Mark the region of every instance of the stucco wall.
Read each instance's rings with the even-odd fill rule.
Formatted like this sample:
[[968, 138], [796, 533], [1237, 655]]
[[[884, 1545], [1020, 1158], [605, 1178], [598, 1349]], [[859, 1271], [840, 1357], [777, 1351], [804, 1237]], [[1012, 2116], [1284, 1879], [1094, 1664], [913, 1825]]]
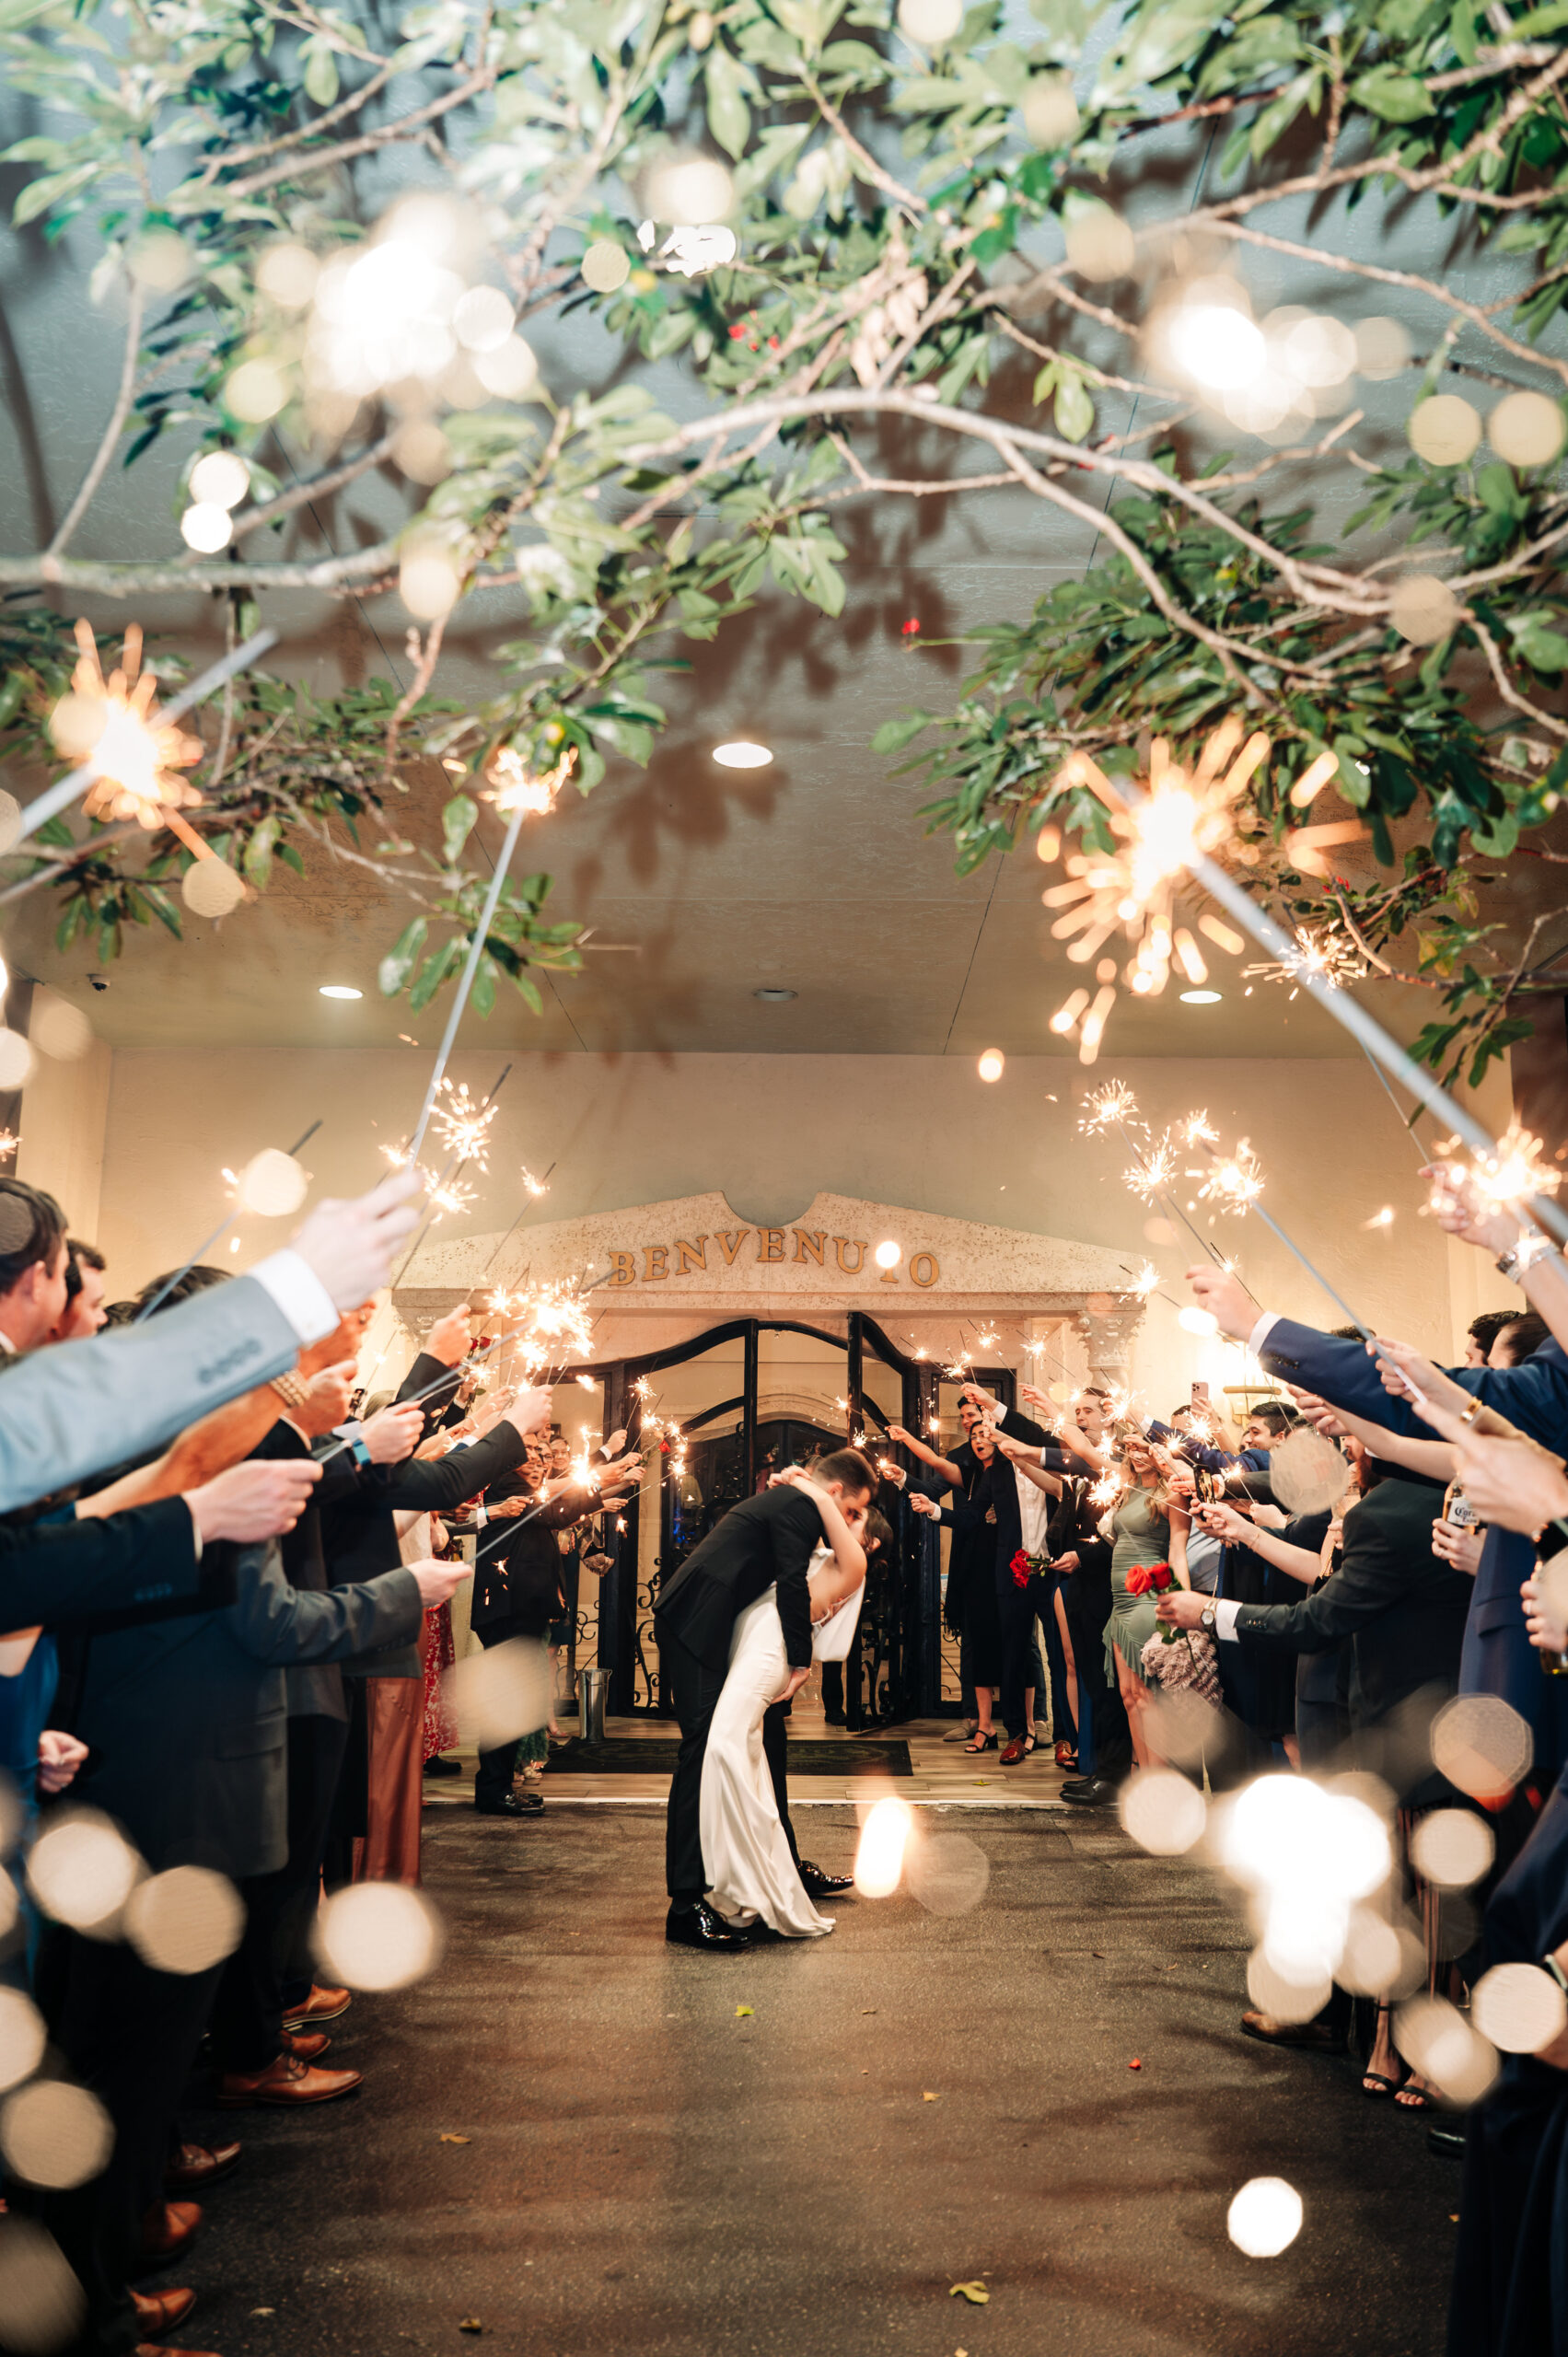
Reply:
[[[1000, 1084], [983, 1085], [970, 1059], [899, 1057], [518, 1056], [501, 1098], [489, 1173], [466, 1227], [498, 1233], [524, 1202], [517, 1171], [555, 1165], [548, 1194], [525, 1213], [525, 1225], [719, 1189], [743, 1220], [788, 1222], [822, 1190], [1116, 1248], [1135, 1262], [1147, 1249], [1179, 1300], [1187, 1248], [1146, 1242], [1148, 1211], [1120, 1182], [1126, 1158], [1117, 1140], [1085, 1140], [1077, 1132], [1083, 1094], [1106, 1076], [1125, 1079], [1156, 1128], [1202, 1106], [1227, 1141], [1246, 1133], [1268, 1174], [1267, 1202], [1365, 1319], [1445, 1353], [1475, 1308], [1507, 1295], [1476, 1254], [1452, 1277], [1446, 1240], [1421, 1216], [1417, 1157], [1373, 1074], [1363, 1061], [1112, 1061], [1088, 1074], [1063, 1059], [1012, 1060]], [[184, 1258], [223, 1214], [222, 1170], [322, 1120], [305, 1157], [323, 1190], [357, 1191], [383, 1167], [378, 1147], [403, 1135], [415, 1115], [429, 1066], [426, 1051], [355, 1052], [124, 1052], [113, 1058], [99, 1228], [118, 1293]], [[1238, 1357], [1179, 1331], [1173, 1306], [1155, 1300], [1136, 1351], [1137, 1383], [1167, 1405], [1194, 1375], [1235, 1381]], [[1266, 1305], [1324, 1325], [1340, 1314], [1266, 1230], [1232, 1222], [1215, 1231]], [[507, 1059], [502, 1048], [456, 1059], [453, 1074], [482, 1097]], [[277, 1231], [252, 1218], [239, 1225], [239, 1251], [213, 1254], [238, 1269], [279, 1241]], [[1505, 1082], [1480, 1108], [1496, 1124], [1507, 1120]], [[1396, 1213], [1390, 1226], [1364, 1225], [1386, 1204]]]

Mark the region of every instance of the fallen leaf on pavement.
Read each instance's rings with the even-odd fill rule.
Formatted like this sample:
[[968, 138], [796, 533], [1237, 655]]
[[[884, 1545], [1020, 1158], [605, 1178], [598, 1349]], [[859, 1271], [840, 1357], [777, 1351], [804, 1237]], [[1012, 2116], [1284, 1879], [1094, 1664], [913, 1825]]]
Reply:
[[444, 2144], [465, 2145], [472, 2141], [469, 2136], [451, 2132], [442, 2132], [437, 2139]]
[[941, 2099], [939, 2094], [928, 2091], [923, 2093], [923, 2099], [925, 2103]]
[[1143, 2067], [1142, 2060], [1134, 2058], [1130, 2061], [1128, 2067], [1133, 2071], [1141, 2071]]
[[482, 2333], [484, 2328], [481, 2319], [476, 2316], [459, 2320], [458, 2329], [462, 2332], [476, 2335]]
[[736, 2017], [754, 2016], [754, 2009], [749, 2005], [739, 2003], [736, 2010]]
[[862, 2015], [875, 2015], [878, 2010], [877, 2008], [861, 2008]]
[[250, 2313], [251, 2316], [270, 2316], [276, 2313], [275, 2308], [269, 2306], [263, 2306], [251, 2309]]
[[962, 2295], [971, 2305], [986, 2305], [992, 2295], [982, 2282], [977, 2281], [957, 2283], [950, 2287], [949, 2296]]

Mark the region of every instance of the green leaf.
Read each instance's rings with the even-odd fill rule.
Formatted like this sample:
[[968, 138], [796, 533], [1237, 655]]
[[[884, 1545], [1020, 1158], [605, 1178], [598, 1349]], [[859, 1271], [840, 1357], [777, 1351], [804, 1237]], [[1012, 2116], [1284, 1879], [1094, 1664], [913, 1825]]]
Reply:
[[1568, 26], [1568, 6], [1563, 0], [1555, 0], [1555, 4], [1528, 12], [1525, 17], [1514, 20], [1509, 29], [1511, 40], [1532, 40], [1559, 31]]
[[428, 919], [421, 914], [410, 923], [392, 948], [380, 961], [377, 971], [378, 986], [383, 995], [390, 997], [398, 994], [407, 984], [411, 973], [422, 952], [428, 934]]
[[715, 41], [706, 59], [705, 73], [708, 125], [716, 142], [738, 162], [749, 142], [751, 124], [745, 91], [757, 91], [755, 76], [733, 57], [721, 41]]
[[922, 710], [914, 710], [883, 723], [875, 733], [871, 740], [871, 750], [879, 755], [890, 755], [900, 751], [934, 721], [935, 715]]
[[303, 44], [301, 53], [304, 63], [303, 83], [306, 93], [319, 107], [329, 108], [335, 102], [339, 93], [340, 78], [336, 54], [331, 43], [321, 37], [314, 36]]
[[436, 952], [426, 959], [412, 985], [410, 994], [410, 1013], [419, 1013], [431, 1001], [448, 973], [467, 952], [469, 945], [466, 937], [454, 935]]
[[275, 814], [266, 819], [251, 836], [243, 854], [243, 870], [246, 879], [259, 891], [266, 888], [271, 879], [273, 855], [281, 829], [281, 819]]
[[1095, 423], [1095, 409], [1093, 400], [1081, 376], [1074, 372], [1063, 376], [1055, 395], [1053, 414], [1056, 425], [1064, 439], [1075, 444], [1083, 441]]
[[458, 794], [447, 802], [443, 811], [443, 860], [447, 868], [456, 866], [466, 841], [478, 817], [478, 805], [467, 794]]
[[1397, 122], [1415, 122], [1434, 113], [1434, 103], [1422, 81], [1389, 65], [1380, 66], [1360, 75], [1350, 85], [1351, 97], [1382, 120]]
[[488, 953], [482, 953], [479, 960], [470, 995], [470, 1004], [482, 1018], [488, 1017], [494, 1008], [497, 971], [494, 962]]

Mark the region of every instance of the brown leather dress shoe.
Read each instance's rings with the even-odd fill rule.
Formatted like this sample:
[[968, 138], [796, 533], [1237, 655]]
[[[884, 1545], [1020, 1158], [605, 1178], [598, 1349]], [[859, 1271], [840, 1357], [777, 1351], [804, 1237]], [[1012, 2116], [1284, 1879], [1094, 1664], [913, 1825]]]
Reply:
[[156, 2340], [182, 2322], [195, 2305], [196, 2294], [192, 2289], [180, 2288], [155, 2294], [145, 2294], [132, 2291], [137, 2329], [145, 2338]]
[[307, 2063], [315, 2062], [329, 2048], [332, 2040], [323, 2033], [297, 2033], [285, 2030], [282, 2033], [284, 2051]]
[[157, 2203], [143, 2217], [143, 2258], [145, 2266], [155, 2267], [166, 2263], [188, 2248], [202, 2221], [203, 2212], [199, 2204], [185, 2200]]
[[315, 2027], [325, 2022], [339, 2018], [350, 2009], [351, 1998], [347, 1989], [316, 1985], [312, 1987], [308, 1998], [300, 2005], [291, 2008], [284, 2015], [283, 2027], [286, 2031]]
[[210, 2148], [184, 2142], [165, 2166], [165, 2186], [170, 2194], [194, 2191], [229, 2175], [238, 2164], [242, 2147], [238, 2140]]
[[215, 2080], [215, 2100], [220, 2107], [249, 2107], [258, 2106], [301, 2107], [332, 2100], [348, 2095], [362, 2084], [362, 2073], [349, 2070], [330, 2071], [314, 2068], [291, 2054], [283, 2053], [263, 2072], [246, 2073], [221, 2073]]
[[1012, 1738], [1000, 1756], [1000, 1765], [1014, 1765], [1023, 1760], [1028, 1755], [1028, 1744], [1024, 1735]]

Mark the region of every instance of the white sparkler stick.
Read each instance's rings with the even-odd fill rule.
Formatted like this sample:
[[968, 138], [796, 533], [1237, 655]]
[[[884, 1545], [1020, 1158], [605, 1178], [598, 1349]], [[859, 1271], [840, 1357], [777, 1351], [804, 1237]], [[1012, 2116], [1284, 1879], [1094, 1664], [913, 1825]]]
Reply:
[[[216, 689], [253, 663], [277, 643], [278, 632], [264, 628], [201, 675], [157, 714], [159, 726], [172, 724]], [[68, 806], [99, 778], [99, 772], [89, 757], [23, 809], [19, 827], [7, 848], [7, 853]]]
[[[1332, 987], [1305, 968], [1297, 978], [1302, 986], [1381, 1064], [1481, 1155], [1495, 1155], [1497, 1144], [1480, 1121], [1455, 1100], [1428, 1070], [1417, 1063], [1344, 989]], [[1216, 862], [1205, 854], [1195, 853], [1185, 863], [1191, 874], [1260, 946], [1278, 958], [1292, 953], [1295, 946], [1282, 929]], [[1568, 1242], [1568, 1213], [1547, 1198], [1536, 1195], [1524, 1199], [1532, 1218], [1563, 1242]]]
[[484, 946], [526, 813], [520, 806], [512, 812], [496, 866], [453, 1004], [409, 1151], [411, 1159], [417, 1159], [438, 1090]]

